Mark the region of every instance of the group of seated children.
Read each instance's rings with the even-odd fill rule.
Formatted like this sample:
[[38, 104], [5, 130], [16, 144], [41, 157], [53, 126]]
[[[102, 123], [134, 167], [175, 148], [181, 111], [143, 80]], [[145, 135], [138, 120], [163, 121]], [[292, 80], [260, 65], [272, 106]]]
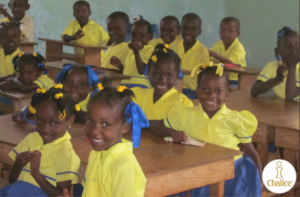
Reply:
[[[260, 196], [262, 168], [258, 155], [252, 144], [252, 136], [256, 130], [258, 123], [254, 115], [247, 111], [238, 112], [227, 108], [225, 102], [227, 98], [229, 85], [234, 83], [236, 76], [228, 72], [225, 64], [237, 64], [245, 67], [245, 50], [238, 40], [240, 23], [235, 17], [227, 17], [222, 20], [220, 27], [220, 40], [209, 50], [196, 39], [201, 33], [201, 19], [198, 15], [191, 13], [184, 15], [180, 25], [177, 17], [167, 16], [160, 21], [160, 38], [153, 39], [155, 27], [141, 17], [131, 25], [128, 16], [122, 12], [113, 12], [107, 19], [108, 34], [97, 24], [90, 19], [91, 12], [89, 4], [85, 1], [77, 1], [73, 7], [76, 20], [72, 21], [62, 35], [64, 41], [74, 41], [89, 44], [111, 45], [103, 56], [101, 67], [130, 75], [131, 79], [122, 81], [118, 88], [109, 87], [105, 79], [100, 83], [92, 65], [80, 66], [73, 64], [66, 64], [56, 78], [56, 84], [47, 76], [45, 59], [38, 53], [20, 52], [19, 48], [21, 31], [17, 23], [20, 12], [13, 12], [13, 17], [8, 16], [1, 4], [0, 12], [9, 18], [10, 22], [3, 23], [0, 35], [0, 91], [13, 90], [23, 92], [35, 92], [30, 105], [13, 114], [13, 120], [18, 123], [23, 121], [36, 125], [36, 132], [31, 133], [20, 142], [8, 155], [15, 161], [9, 176], [9, 185], [0, 190], [0, 196], [69, 196], [72, 184], [76, 196], [145, 196], [146, 178], [132, 151], [140, 145], [141, 128], [158, 136], [171, 136], [174, 142], [185, 142], [188, 136], [202, 141], [237, 150], [242, 146], [246, 153], [235, 157], [235, 178], [225, 182], [225, 196]], [[277, 45], [275, 52], [277, 62], [268, 63], [258, 77], [251, 90], [253, 97], [272, 89], [275, 96], [289, 100], [299, 100], [299, 34], [285, 26], [278, 32]], [[82, 182], [83, 192], [78, 183], [80, 160], [73, 149], [68, 131], [74, 121], [85, 123], [84, 132], [93, 149], [89, 156], [88, 165]], [[209, 186], [191, 190], [191, 196], [209, 196]], [[28, 0], [11, 0], [9, 5], [12, 10], [15, 5], [25, 4], [24, 14], [29, 7]], [[122, 135], [132, 130], [133, 143], [123, 139]], [[178, 92], [174, 86], [183, 78], [183, 94]], [[194, 106], [191, 99], [199, 99], [199, 106]], [[130, 27], [131, 42], [125, 42]], [[182, 70], [188, 70], [192, 74], [183, 76]], [[187, 195], [183, 192], [175, 195]], [[75, 51], [79, 56], [82, 51]]]

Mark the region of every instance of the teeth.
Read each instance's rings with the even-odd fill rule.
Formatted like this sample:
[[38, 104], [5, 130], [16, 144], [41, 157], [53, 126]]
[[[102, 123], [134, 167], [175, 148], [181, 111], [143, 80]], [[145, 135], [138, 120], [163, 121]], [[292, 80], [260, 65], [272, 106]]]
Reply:
[[103, 142], [103, 140], [95, 139], [91, 139], [94, 141], [92, 142], [99, 143]]
[[160, 89], [165, 89], [167, 87], [163, 86], [156, 86]]
[[215, 102], [206, 101], [206, 103], [211, 105], [217, 103]]

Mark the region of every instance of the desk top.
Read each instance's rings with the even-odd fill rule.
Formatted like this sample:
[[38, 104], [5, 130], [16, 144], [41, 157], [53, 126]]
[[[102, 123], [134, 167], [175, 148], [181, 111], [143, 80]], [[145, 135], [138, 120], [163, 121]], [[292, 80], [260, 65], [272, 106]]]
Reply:
[[38, 45], [38, 43], [34, 42], [21, 41], [20, 44], [20, 46], [27, 46]]
[[72, 42], [65, 42], [61, 40], [57, 40], [42, 38], [38, 38], [38, 39], [43, 41], [56, 43], [61, 44], [67, 46], [82, 48], [91, 49], [100, 49], [105, 50], [108, 48], [100, 45], [95, 44], [97, 45], [91, 45], [83, 44]]
[[287, 101], [283, 99], [272, 97], [265, 96], [251, 97], [250, 93], [239, 91], [234, 91], [229, 93], [227, 101], [225, 102], [228, 108], [234, 110], [240, 111], [243, 110], [247, 110], [254, 114], [259, 122], [261, 122], [271, 126], [274, 126], [284, 128], [299, 130], [299, 102], [295, 101]]
[[1, 96], [15, 100], [18, 100], [19, 101], [27, 99], [32, 98], [32, 94], [33, 96], [34, 92], [25, 93], [14, 91], [1, 91], [0, 89], [0, 96]]
[[[261, 70], [249, 67], [239, 67], [237, 68], [227, 68], [227, 70], [234, 73], [243, 74], [258, 74], [262, 71]], [[181, 69], [183, 70], [181, 70], [183, 74], [184, 75], [190, 75], [191, 71]]]

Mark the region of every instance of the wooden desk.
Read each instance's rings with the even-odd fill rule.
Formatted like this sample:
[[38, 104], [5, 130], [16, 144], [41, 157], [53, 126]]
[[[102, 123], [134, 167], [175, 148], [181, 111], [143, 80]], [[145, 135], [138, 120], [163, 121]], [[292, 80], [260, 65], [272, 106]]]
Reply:
[[[131, 77], [120, 73], [108, 70], [103, 70], [104, 73], [98, 74], [98, 78], [101, 80], [103, 77], [107, 77], [110, 81], [112, 86], [117, 88], [120, 84], [120, 82], [121, 80], [130, 79]], [[70, 63], [74, 63], [70, 61], [57, 61], [55, 62], [47, 62], [47, 70], [49, 78], [50, 78], [55, 81], [55, 78], [57, 75], [62, 69], [64, 64]], [[80, 65], [82, 64], [77, 64]]]
[[[108, 48], [98, 45], [89, 45], [72, 42], [64, 42], [61, 40], [54, 40], [42, 38], [38, 39], [46, 42], [46, 61], [50, 62], [55, 61], [61, 61], [64, 59], [81, 63], [85, 65], [92, 65], [97, 67], [100, 68], [101, 64], [101, 50], [105, 50]], [[74, 54], [66, 53], [63, 52], [63, 46], [68, 46], [80, 48], [84, 49], [84, 54], [83, 56], [79, 56]]]
[[35, 42], [31, 42], [21, 41], [20, 44], [19, 48], [21, 52], [22, 51], [30, 53], [33, 53], [34, 51], [34, 45], [38, 45], [39, 44]]
[[32, 96], [34, 93], [35, 92], [29, 93], [24, 93], [13, 91], [0, 91], [0, 96], [8, 98], [13, 100], [13, 111], [20, 110], [22, 110], [24, 106], [29, 105], [31, 101]]

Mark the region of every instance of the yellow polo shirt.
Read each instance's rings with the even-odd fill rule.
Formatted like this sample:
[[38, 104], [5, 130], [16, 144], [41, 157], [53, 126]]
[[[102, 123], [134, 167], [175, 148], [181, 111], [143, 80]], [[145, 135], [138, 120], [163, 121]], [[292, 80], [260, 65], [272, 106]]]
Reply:
[[[129, 48], [127, 49], [131, 51], [130, 52], [125, 61], [123, 74], [126, 75], [131, 76], [131, 79], [121, 81], [121, 84], [139, 84], [144, 85], [148, 87], [150, 87], [148, 80], [148, 77], [143, 74], [141, 76], [139, 73], [136, 65], [135, 56], [132, 50], [130, 49]], [[145, 45], [143, 49], [139, 51], [142, 60], [146, 65], [152, 54], [154, 49], [153, 46], [149, 45]]]
[[20, 51], [19, 48], [13, 53], [10, 55], [5, 56], [3, 48], [0, 48], [0, 77], [5, 77], [9, 75], [16, 74], [15, 69], [14, 71], [14, 66], [12, 61], [15, 56], [19, 54]]
[[[99, 25], [96, 23], [91, 19], [89, 19], [89, 22], [82, 29], [81, 27], [77, 20], [75, 20], [71, 21], [67, 28], [64, 31], [61, 36], [62, 40], [65, 34], [70, 36], [74, 36], [75, 35], [77, 31], [81, 29], [84, 33], [85, 35], [81, 38], [72, 42], [74, 42], [83, 44], [94, 45], [100, 44], [105, 46], [107, 43], [109, 39], [108, 33]], [[81, 48], [74, 48], [74, 53], [78, 55], [83, 55], [85, 51]], [[104, 52], [102, 49], [101, 51], [101, 58], [102, 60], [104, 56]]]
[[[73, 185], [74, 184], [78, 183], [78, 172], [80, 164], [80, 160], [73, 149], [72, 145], [70, 141], [71, 137], [67, 130], [64, 136], [48, 144], [43, 145], [43, 141], [38, 132], [31, 133], [26, 136], [8, 155], [15, 161], [17, 154], [28, 151], [32, 151], [37, 150], [41, 152], [40, 172], [46, 179], [50, 183], [55, 187], [57, 182], [61, 182], [71, 180]], [[30, 163], [28, 163], [22, 170], [18, 180], [24, 181], [40, 187], [30, 173]]]
[[94, 197], [98, 196], [105, 197], [143, 197], [145, 189], [146, 183], [146, 179], [142, 170], [140, 166], [133, 153], [132, 143], [122, 138], [122, 143], [118, 143], [111, 147], [107, 150], [100, 151], [96, 151], [92, 150], [90, 153], [87, 167], [84, 178], [82, 182], [84, 189], [82, 197]]
[[[257, 80], [261, 80], [261, 81], [265, 82], [277, 76], [277, 70], [278, 66], [277, 62], [269, 62], [261, 72], [257, 78]], [[272, 88], [273, 94], [273, 96], [285, 99], [286, 82], [287, 78], [288, 77], [285, 77], [283, 82]], [[300, 86], [299, 81], [299, 62], [296, 66], [296, 72], [295, 74], [296, 82], [295, 82], [297, 87], [299, 87]], [[293, 100], [299, 101], [299, 96], [298, 96]], [[287, 76], [288, 71], [287, 71], [283, 74]]]
[[[250, 143], [252, 140], [252, 136], [256, 130], [258, 122], [254, 115], [248, 111], [242, 111], [240, 112], [228, 109], [224, 103], [218, 112], [210, 119], [203, 109], [201, 105], [194, 107], [186, 107], [181, 104], [176, 104], [169, 112], [167, 116], [164, 121], [164, 124], [166, 127], [174, 129], [178, 131], [184, 131], [186, 135], [198, 140], [217, 145], [237, 150], [239, 150], [238, 143]], [[235, 161], [243, 155], [239, 155], [234, 157]]]
[[105, 54], [102, 62], [101, 67], [109, 69], [114, 69], [119, 70], [119, 69], [110, 64], [110, 61], [113, 56], [117, 57], [119, 59], [123, 66], [125, 65], [125, 61], [127, 57], [131, 52], [131, 51], [128, 47], [128, 43], [124, 42], [121, 43], [116, 45], [115, 44], [114, 42], [110, 47], [109, 46]]
[[[193, 70], [193, 68], [200, 64], [208, 64], [209, 62], [209, 53], [206, 47], [197, 40], [197, 41], [192, 48], [185, 53], [183, 42], [183, 40], [179, 42], [174, 50], [179, 56], [181, 59], [181, 69], [191, 71]], [[196, 90], [197, 84], [197, 77], [193, 78], [192, 77], [188, 75], [184, 75], [183, 80], [183, 88], [187, 89]]]
[[[169, 45], [169, 49], [173, 50], [174, 52], [174, 50], [177, 45], [179, 41], [182, 41], [182, 38], [180, 36], [176, 36], [175, 40], [171, 43]], [[154, 39], [149, 42], [149, 45], [151, 45], [155, 48], [157, 44], [165, 44], [163, 40], [160, 38], [156, 38], [158, 39]]]
[[85, 99], [79, 103], [80, 109], [85, 112], [87, 111], [87, 105], [90, 99], [91, 93], [89, 93]]
[[51, 79], [46, 75], [42, 75], [36, 80], [32, 82], [36, 84], [41, 88], [45, 88], [44, 89], [48, 90], [52, 87], [54, 86], [54, 81]]
[[[242, 66], [242, 67], [246, 67], [246, 59], [245, 61], [246, 54], [245, 50], [243, 46], [239, 41], [237, 37], [235, 40], [227, 50], [225, 52], [225, 45], [224, 45], [222, 40], [219, 41], [213, 45], [214, 46], [209, 49], [231, 60], [234, 64], [238, 64]], [[229, 73], [229, 76], [230, 80], [238, 80], [238, 74], [234, 73]], [[210, 57], [212, 61], [219, 61], [213, 57]]]
[[178, 93], [176, 89], [174, 87], [171, 89], [160, 98], [157, 102], [153, 103], [153, 100], [154, 88], [144, 89], [138, 87], [130, 89], [134, 92], [134, 96], [131, 97], [133, 101], [134, 102], [139, 105], [145, 114], [148, 120], [161, 120], [167, 117], [169, 110], [173, 107], [175, 103], [182, 103], [184, 106], [189, 107], [193, 107], [193, 104], [191, 100], [187, 98], [184, 94], [180, 93]]

